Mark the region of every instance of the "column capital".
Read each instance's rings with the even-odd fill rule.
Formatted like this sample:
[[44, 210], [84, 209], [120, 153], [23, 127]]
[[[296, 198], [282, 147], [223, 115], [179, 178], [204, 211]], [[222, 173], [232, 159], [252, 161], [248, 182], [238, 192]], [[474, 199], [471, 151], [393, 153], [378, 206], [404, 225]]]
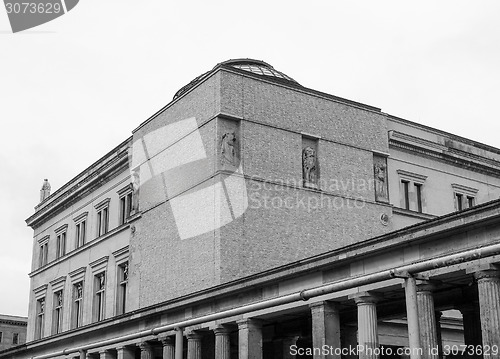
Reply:
[[360, 293], [355, 293], [348, 296], [349, 299], [353, 299], [357, 305], [374, 304], [378, 302], [382, 299], [381, 295], [377, 293], [367, 292], [358, 292]]
[[309, 309], [310, 307], [311, 311], [318, 310], [322, 309], [329, 312], [337, 312], [339, 311], [337, 302], [323, 301], [319, 301], [321, 302], [317, 302], [309, 304]]
[[144, 341], [143, 342], [137, 343], [137, 346], [142, 350], [140, 351], [145, 351], [151, 349], [151, 345], [148, 342]]
[[474, 277], [477, 281], [486, 280], [500, 280], [500, 270], [494, 269], [492, 270], [482, 270], [475, 272], [474, 273]]
[[204, 337], [203, 336], [202, 334], [194, 330], [187, 333], [186, 332], [186, 337], [188, 340], [195, 341], [202, 341], [200, 340]]
[[219, 335], [227, 335], [231, 333], [233, 331], [228, 327], [223, 325], [219, 325], [213, 329], [213, 331], [216, 336]]
[[164, 346], [170, 345], [174, 345], [174, 339], [170, 336], [161, 336], [163, 337], [158, 337], [158, 339], [162, 344]]
[[440, 282], [435, 281], [417, 280], [416, 283], [416, 289], [417, 293], [428, 292], [433, 292], [439, 288], [440, 284]]
[[101, 349], [103, 350], [99, 350], [99, 354], [103, 354], [108, 353], [111, 351], [108, 349]]
[[261, 320], [252, 318], [249, 318], [245, 319], [239, 320], [236, 322], [238, 326], [238, 329], [255, 328], [261, 328], [263, 324], [263, 323]]

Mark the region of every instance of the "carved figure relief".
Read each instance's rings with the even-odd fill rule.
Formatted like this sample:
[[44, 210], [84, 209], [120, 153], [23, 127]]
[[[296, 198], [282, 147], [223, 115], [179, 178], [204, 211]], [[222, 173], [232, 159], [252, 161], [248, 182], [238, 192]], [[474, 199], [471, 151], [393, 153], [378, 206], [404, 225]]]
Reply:
[[316, 150], [309, 146], [308, 146], [303, 149], [302, 154], [303, 179], [307, 183], [313, 183], [313, 184], [317, 182], [317, 167]]
[[140, 176], [139, 171], [133, 171], [131, 175], [133, 193], [132, 191], [132, 202], [131, 215], [135, 214], [139, 209], [139, 196], [140, 180]]
[[236, 145], [236, 137], [235, 132], [228, 132], [223, 135], [221, 139], [221, 161], [222, 165], [228, 164], [234, 166], [238, 166], [239, 159], [238, 157]]
[[105, 285], [105, 276], [104, 274], [100, 274], [98, 280], [99, 278], [99, 289], [104, 289]]
[[76, 297], [77, 299], [82, 298], [83, 294], [83, 288], [82, 283], [78, 283], [77, 286], [77, 292]]
[[128, 280], [128, 264], [125, 264], [123, 267], [123, 280], [126, 281]]
[[40, 314], [44, 313], [45, 300], [43, 299], [39, 301], [40, 305]]
[[59, 292], [58, 295], [58, 299], [57, 297], [58, 302], [58, 306], [62, 306], [63, 301], [63, 297], [62, 292]]
[[374, 173], [375, 193], [375, 197], [377, 201], [385, 202], [389, 202], [388, 193], [387, 166], [385, 157], [374, 156]]

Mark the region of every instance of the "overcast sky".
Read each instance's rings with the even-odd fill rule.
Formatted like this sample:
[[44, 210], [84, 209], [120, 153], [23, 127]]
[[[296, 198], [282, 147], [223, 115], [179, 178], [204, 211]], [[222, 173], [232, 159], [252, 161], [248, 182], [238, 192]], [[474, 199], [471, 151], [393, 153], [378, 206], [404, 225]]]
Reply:
[[27, 315], [33, 232], [25, 223], [39, 199], [39, 192], [44, 178], [48, 178], [54, 191], [129, 136], [134, 128], [171, 100], [178, 89], [219, 62], [233, 58], [249, 57], [266, 61], [304, 86], [378, 107], [385, 112], [476, 140], [500, 148], [498, 108], [500, 96], [500, 1], [331, 1], [178, 1], [82, 0], [73, 10], [56, 20], [24, 32], [12, 34], [6, 12], [0, 7], [0, 119], [2, 138], [0, 142], [0, 314]]

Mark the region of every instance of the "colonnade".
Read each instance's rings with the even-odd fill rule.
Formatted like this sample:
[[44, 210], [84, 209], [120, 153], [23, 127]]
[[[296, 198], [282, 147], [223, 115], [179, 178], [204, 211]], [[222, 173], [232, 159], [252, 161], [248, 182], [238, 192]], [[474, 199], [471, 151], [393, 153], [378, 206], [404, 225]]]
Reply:
[[[237, 336], [238, 359], [263, 359], [263, 321], [257, 318], [248, 318], [201, 330], [180, 329], [173, 335], [160, 335], [152, 341], [146, 341], [93, 351], [81, 351], [79, 359], [136, 359], [140, 351], [140, 359], [185, 359], [205, 359], [206, 357], [218, 359], [231, 359], [231, 345]], [[500, 270], [479, 270], [472, 273], [477, 285], [477, 292], [472, 296], [464, 289], [464, 297], [466, 301], [456, 308], [462, 312], [465, 344], [471, 348], [467, 354], [468, 358], [500, 359]], [[409, 275], [404, 280], [404, 285], [410, 359], [438, 359], [443, 357], [439, 326], [439, 315], [434, 304], [434, 291], [439, 288], [433, 282], [416, 279]], [[357, 317], [357, 343], [352, 343], [360, 349], [356, 354], [361, 359], [379, 359], [379, 340], [377, 310], [377, 304], [384, 298], [379, 293], [370, 291], [351, 294], [348, 299], [356, 305]], [[341, 342], [341, 326], [339, 305], [333, 301], [323, 301], [309, 304], [311, 327], [312, 348], [341, 348], [347, 344]], [[291, 335], [280, 340], [279, 356], [272, 359], [293, 359], [296, 355], [289, 349], [297, 342], [298, 336]], [[325, 351], [315, 350], [313, 355], [313, 359], [340, 359], [343, 355], [341, 351]], [[211, 336], [215, 339], [210, 348], [202, 347], [208, 331], [212, 331]], [[207, 350], [215, 351], [207, 356]], [[237, 335], [230, 335], [237, 330]], [[162, 350], [158, 351], [160, 343]], [[485, 348], [491, 349], [486, 353]], [[490, 350], [496, 346], [497, 350]]]

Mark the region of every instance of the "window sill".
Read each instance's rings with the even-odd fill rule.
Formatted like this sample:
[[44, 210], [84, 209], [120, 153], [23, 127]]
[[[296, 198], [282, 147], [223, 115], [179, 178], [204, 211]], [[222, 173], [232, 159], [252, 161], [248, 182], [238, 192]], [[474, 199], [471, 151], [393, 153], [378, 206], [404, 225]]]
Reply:
[[423, 213], [418, 212], [401, 208], [397, 207], [393, 207], [393, 212], [394, 214], [398, 214], [414, 218], [417, 218], [427, 220], [433, 219], [437, 217], [437, 216], [429, 214]]
[[69, 252], [63, 256], [58, 258], [55, 260], [29, 273], [30, 278], [63, 261], [95, 245], [108, 238], [129, 228], [131, 226], [127, 223], [119, 226], [110, 231], [105, 234], [100, 236]]

